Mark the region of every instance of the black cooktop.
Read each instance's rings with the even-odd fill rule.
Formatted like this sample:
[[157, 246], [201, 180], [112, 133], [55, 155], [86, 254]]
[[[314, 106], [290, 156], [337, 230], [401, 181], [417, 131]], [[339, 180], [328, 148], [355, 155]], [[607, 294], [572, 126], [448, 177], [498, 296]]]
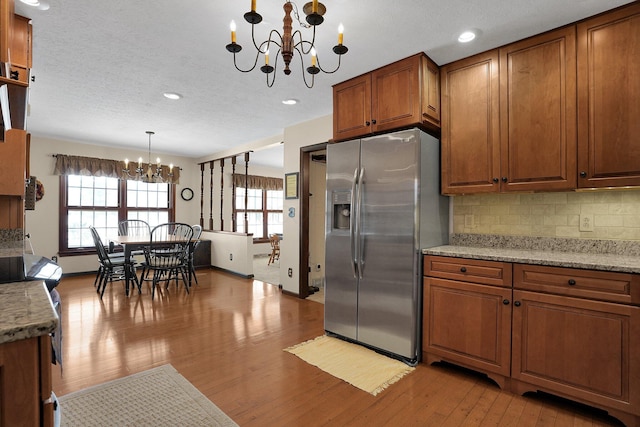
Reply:
[[49, 290], [53, 289], [58, 283], [62, 275], [62, 270], [60, 266], [49, 259], [41, 256], [35, 255], [25, 254], [21, 256], [0, 257], [0, 283], [5, 283], [35, 280], [44, 280]]

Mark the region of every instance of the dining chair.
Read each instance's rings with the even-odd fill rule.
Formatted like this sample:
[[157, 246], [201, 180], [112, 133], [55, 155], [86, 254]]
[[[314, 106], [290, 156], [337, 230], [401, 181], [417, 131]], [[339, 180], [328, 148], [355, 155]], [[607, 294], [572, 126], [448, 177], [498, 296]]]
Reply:
[[279, 247], [280, 240], [279, 236], [276, 234], [271, 234], [269, 237], [269, 241], [272, 249], [269, 257], [268, 264], [269, 265], [275, 261], [277, 258], [279, 261], [280, 251], [280, 245]]
[[[98, 256], [99, 262], [99, 267], [94, 284], [95, 287], [97, 283], [97, 291], [102, 299], [105, 290], [108, 283], [112, 283], [115, 280], [125, 280], [126, 276], [126, 270], [130, 271], [130, 276], [138, 288], [139, 293], [141, 293], [141, 287], [139, 282], [135, 273], [135, 261], [127, 260], [123, 255], [109, 254], [98, 232], [93, 226], [89, 226]], [[129, 283], [126, 283], [126, 295], [129, 296]]]
[[194, 263], [194, 255], [198, 245], [199, 245], [202, 232], [202, 226], [198, 224], [192, 226], [193, 232], [192, 243], [189, 249], [189, 257], [190, 279], [192, 276], [195, 280], [196, 284], [198, 284], [198, 280], [196, 274]]
[[166, 282], [167, 289], [172, 279], [174, 279], [177, 287], [179, 278], [183, 280], [187, 294], [189, 291], [188, 277], [189, 271], [189, 257], [188, 253], [189, 247], [193, 234], [193, 230], [190, 225], [182, 223], [171, 222], [171, 223], [160, 224], [152, 229], [150, 235], [150, 245], [144, 248], [145, 258], [145, 267], [152, 275], [152, 299], [154, 298], [156, 289], [159, 282]]
[[[138, 219], [128, 219], [121, 221], [118, 225], [118, 235], [121, 236], [138, 237], [142, 239], [149, 239], [151, 232], [151, 227], [146, 221]], [[131, 252], [131, 256], [139, 256], [144, 255], [144, 250], [135, 250]], [[141, 278], [144, 279], [146, 274], [144, 262], [142, 266]]]

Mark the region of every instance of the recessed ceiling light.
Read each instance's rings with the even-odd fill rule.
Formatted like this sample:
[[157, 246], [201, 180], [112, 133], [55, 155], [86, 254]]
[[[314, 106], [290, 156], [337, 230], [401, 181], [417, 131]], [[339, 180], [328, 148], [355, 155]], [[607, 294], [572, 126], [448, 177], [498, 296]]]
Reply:
[[292, 99], [286, 99], [282, 101], [283, 104], [288, 105], [294, 105], [298, 103], [298, 100], [296, 99], [290, 98]]
[[167, 92], [163, 94], [166, 98], [173, 100], [178, 100], [182, 98], [183, 96], [180, 94], [173, 92]]
[[466, 31], [462, 33], [458, 36], [458, 41], [462, 43], [466, 43], [471, 41], [476, 38], [476, 34], [472, 31]]
[[20, 0], [22, 3], [32, 7], [35, 7], [41, 10], [48, 10], [50, 6], [47, 0]]

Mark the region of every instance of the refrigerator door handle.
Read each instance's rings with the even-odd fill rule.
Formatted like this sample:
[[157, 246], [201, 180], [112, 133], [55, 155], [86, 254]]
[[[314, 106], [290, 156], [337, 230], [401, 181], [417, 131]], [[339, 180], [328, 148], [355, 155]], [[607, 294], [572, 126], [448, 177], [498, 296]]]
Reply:
[[357, 263], [357, 267], [359, 278], [363, 279], [364, 261], [364, 255], [363, 251], [364, 243], [362, 240], [362, 193], [364, 185], [364, 180], [365, 168], [361, 167], [358, 180], [357, 195], [357, 216], [356, 223], [357, 221], [356, 230], [356, 243]]
[[357, 207], [355, 203], [355, 196], [357, 187], [358, 171], [357, 167], [354, 171], [354, 175], [353, 177], [350, 201], [351, 208], [350, 219], [349, 233], [350, 241], [350, 255], [351, 257], [350, 262], [354, 279], [358, 277], [357, 268], [358, 268], [357, 264], [356, 241], [356, 231], [355, 233], [357, 218]]

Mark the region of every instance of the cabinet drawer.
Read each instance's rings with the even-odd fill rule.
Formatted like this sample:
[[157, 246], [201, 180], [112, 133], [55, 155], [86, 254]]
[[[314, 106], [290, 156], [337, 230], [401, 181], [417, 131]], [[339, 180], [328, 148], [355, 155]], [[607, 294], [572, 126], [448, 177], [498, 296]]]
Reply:
[[577, 297], [639, 305], [640, 301], [640, 276], [629, 273], [624, 273], [588, 270], [521, 264], [514, 264], [513, 280], [514, 288]]
[[510, 263], [459, 258], [452, 257], [432, 256], [428, 255], [424, 257], [424, 275], [427, 276], [498, 286], [511, 287], [512, 279], [512, 269]]

